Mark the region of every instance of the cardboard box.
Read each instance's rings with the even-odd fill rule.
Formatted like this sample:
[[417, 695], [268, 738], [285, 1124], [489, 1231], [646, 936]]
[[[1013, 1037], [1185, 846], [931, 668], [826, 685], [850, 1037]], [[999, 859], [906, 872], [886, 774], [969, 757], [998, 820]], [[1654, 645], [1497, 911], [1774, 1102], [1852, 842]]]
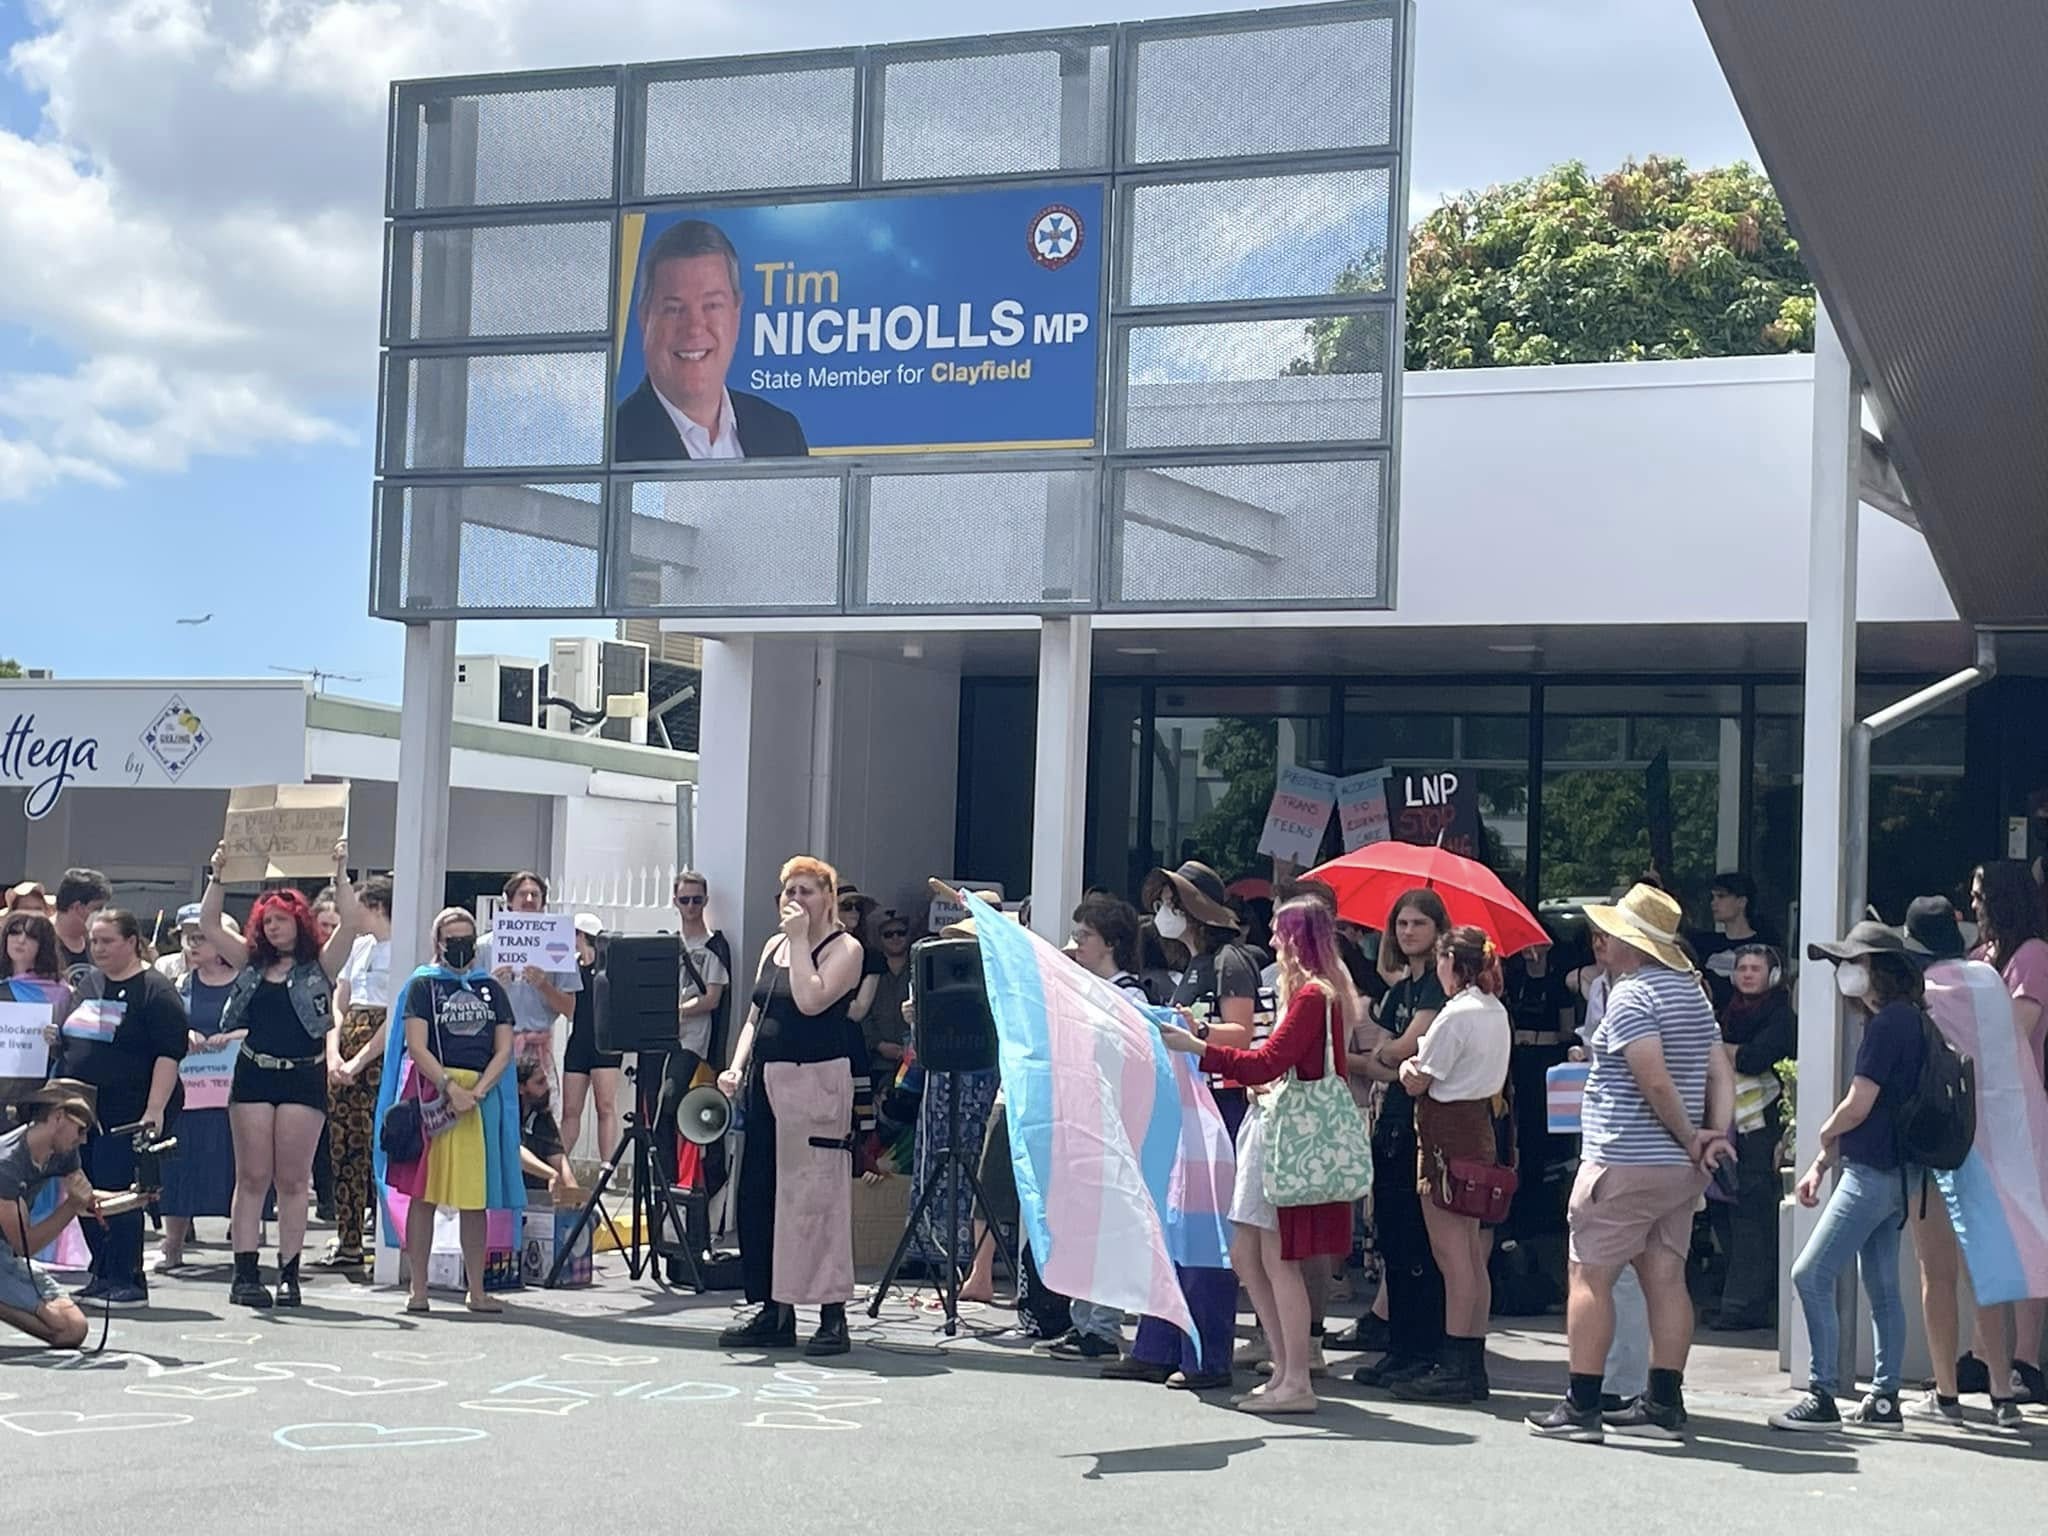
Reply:
[[892, 1175], [873, 1182], [855, 1180], [852, 1187], [853, 1253], [855, 1267], [880, 1269], [888, 1264], [901, 1237], [908, 1218], [910, 1205], [910, 1179], [904, 1176]]
[[[543, 1196], [529, 1204], [524, 1213], [524, 1231], [520, 1254], [520, 1272], [524, 1285], [544, 1286], [559, 1251], [581, 1213], [581, 1202], [550, 1205]], [[593, 1231], [588, 1225], [580, 1236], [571, 1259], [563, 1266], [559, 1286], [589, 1286], [594, 1280]]]

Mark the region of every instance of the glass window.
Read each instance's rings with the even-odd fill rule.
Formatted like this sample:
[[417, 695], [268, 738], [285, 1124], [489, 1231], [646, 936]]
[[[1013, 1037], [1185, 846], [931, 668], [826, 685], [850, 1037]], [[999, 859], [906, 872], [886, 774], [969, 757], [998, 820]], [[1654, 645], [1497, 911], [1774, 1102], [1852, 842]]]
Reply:
[[1401, 773], [1453, 769], [1477, 784], [1483, 858], [1513, 890], [1523, 891], [1527, 867], [1529, 691], [1523, 686], [1484, 687], [1373, 685], [1345, 689], [1342, 773], [1353, 773], [1384, 766]]
[[1545, 692], [1541, 894], [1547, 900], [1604, 899], [1654, 868], [1697, 924], [1706, 922], [1708, 884], [1715, 872], [1740, 864], [1740, 687], [1686, 682], [1671, 686], [1551, 686]]
[[[1235, 686], [1216, 688], [1163, 688], [1158, 692], [1152, 748], [1152, 822], [1144, 864], [1177, 864], [1194, 858], [1211, 865], [1227, 883], [1246, 877], [1271, 878], [1271, 859], [1257, 853], [1280, 763], [1331, 772], [1328, 688]], [[1332, 832], [1326, 834], [1325, 851], [1332, 851]]]

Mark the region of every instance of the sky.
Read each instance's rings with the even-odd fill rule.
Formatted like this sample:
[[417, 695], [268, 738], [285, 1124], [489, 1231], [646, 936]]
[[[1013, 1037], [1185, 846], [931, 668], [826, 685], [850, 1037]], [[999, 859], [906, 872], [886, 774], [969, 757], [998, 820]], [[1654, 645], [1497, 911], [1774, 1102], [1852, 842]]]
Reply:
[[[6, 532], [11, 599], [0, 611], [0, 653], [65, 677], [262, 676], [277, 668], [337, 673], [333, 691], [394, 701], [400, 693], [400, 627], [367, 615], [384, 144], [390, 79], [883, 42], [977, 32], [1108, 22], [1171, 8], [1127, 0], [983, 0], [969, 12], [936, 0], [786, 0], [773, 7], [723, 0], [81, 0], [0, 0], [0, 527]], [[1574, 157], [1599, 170], [1654, 152], [1714, 165], [1755, 155], [1691, 5], [1673, 0], [1419, 0], [1412, 213], [1458, 191], [1521, 177]], [[609, 632], [609, 625], [463, 623], [460, 649], [543, 656], [548, 635]]]

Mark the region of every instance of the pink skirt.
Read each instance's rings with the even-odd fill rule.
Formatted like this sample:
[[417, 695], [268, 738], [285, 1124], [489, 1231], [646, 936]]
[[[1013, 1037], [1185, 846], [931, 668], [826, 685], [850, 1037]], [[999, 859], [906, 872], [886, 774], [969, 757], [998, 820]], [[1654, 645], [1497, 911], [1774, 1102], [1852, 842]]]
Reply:
[[775, 1119], [776, 1177], [772, 1299], [786, 1305], [844, 1303], [852, 1297], [854, 1285], [851, 1219], [852, 1159], [846, 1147], [852, 1120], [853, 1082], [848, 1061], [839, 1059], [820, 1063], [769, 1062], [762, 1065], [763, 1081]]

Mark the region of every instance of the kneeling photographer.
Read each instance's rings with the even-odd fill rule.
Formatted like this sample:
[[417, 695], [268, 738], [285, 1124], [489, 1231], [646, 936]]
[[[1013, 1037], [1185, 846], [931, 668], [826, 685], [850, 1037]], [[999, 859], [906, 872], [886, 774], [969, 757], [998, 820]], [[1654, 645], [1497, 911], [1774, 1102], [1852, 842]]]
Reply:
[[[89, 1088], [60, 1078], [47, 1084], [28, 1100], [26, 1123], [0, 1137], [0, 1321], [55, 1348], [80, 1348], [87, 1337], [87, 1322], [77, 1303], [65, 1296], [49, 1273], [34, 1267], [31, 1256], [54, 1240], [73, 1219], [96, 1211], [98, 1196], [82, 1170], [80, 1150], [97, 1126]], [[31, 1220], [30, 1212], [41, 1189], [56, 1180], [62, 1193], [54, 1209], [40, 1220]]]

